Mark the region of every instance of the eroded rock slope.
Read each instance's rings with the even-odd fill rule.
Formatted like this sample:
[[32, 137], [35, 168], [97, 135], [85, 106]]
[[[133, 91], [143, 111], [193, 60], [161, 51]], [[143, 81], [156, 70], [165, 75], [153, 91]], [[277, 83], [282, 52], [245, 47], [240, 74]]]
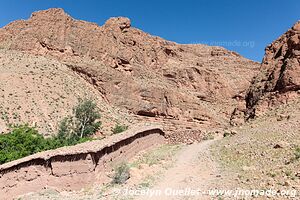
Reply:
[[246, 115], [247, 118], [252, 118], [256, 115], [258, 115], [275, 105], [286, 103], [291, 100], [299, 97], [300, 83], [300, 22], [298, 21], [295, 25], [266, 48], [260, 71], [253, 81], [250, 87], [246, 97], [247, 110]]
[[0, 50], [0, 132], [7, 132], [9, 125], [14, 124], [20, 124], [27, 123], [31, 126], [36, 126], [41, 133], [48, 136], [57, 132], [58, 123], [65, 117], [71, 114], [73, 107], [78, 103], [78, 99], [91, 98], [96, 102], [101, 111], [103, 126], [103, 132], [110, 132], [110, 128], [117, 123], [129, 123], [131, 118], [125, 113], [107, 103], [101, 96], [101, 93], [77, 74], [59, 61], [41, 56], [30, 55], [22, 52], [7, 50]]
[[208, 127], [224, 126], [228, 124], [233, 109], [244, 96], [246, 89], [250, 86], [250, 81], [258, 69], [258, 63], [246, 59], [236, 53], [223, 48], [203, 45], [183, 45], [172, 42], [150, 35], [132, 27], [129, 19], [121, 17], [111, 18], [102, 27], [96, 24], [73, 19], [61, 9], [51, 9], [33, 13], [30, 19], [12, 22], [0, 30], [0, 48], [22, 51], [27, 53], [49, 57], [58, 60], [91, 84], [99, 91], [102, 99], [109, 104], [117, 107], [126, 109], [140, 120], [155, 121], [163, 122], [171, 131], [182, 130], [190, 132]]

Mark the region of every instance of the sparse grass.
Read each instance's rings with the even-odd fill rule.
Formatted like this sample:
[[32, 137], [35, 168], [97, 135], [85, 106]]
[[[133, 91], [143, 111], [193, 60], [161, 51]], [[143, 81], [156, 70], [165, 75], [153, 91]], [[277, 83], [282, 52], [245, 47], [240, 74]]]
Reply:
[[153, 175], [148, 175], [142, 182], [138, 184], [138, 188], [141, 189], [148, 188], [152, 187], [156, 179]]
[[237, 132], [233, 131], [229, 131], [227, 130], [223, 133], [223, 137], [229, 137], [237, 134]]
[[292, 180], [296, 179], [295, 178], [292, 171], [290, 170], [286, 170], [285, 172], [284, 170], [284, 174], [287, 175], [285, 176], [291, 179]]
[[211, 133], [206, 134], [203, 138], [203, 140], [213, 140], [214, 138], [214, 134], [210, 132]]
[[163, 145], [157, 148], [152, 151], [148, 152], [144, 154], [137, 160], [132, 163], [132, 166], [138, 167], [141, 164], [146, 164], [150, 166], [156, 164], [160, 163], [161, 161], [169, 159], [173, 157], [174, 155], [181, 147], [180, 145]]
[[273, 172], [269, 172], [268, 174], [267, 172], [267, 175], [273, 178], [277, 176], [277, 174]]
[[[142, 164], [146, 164], [149, 166], [155, 165], [167, 160], [173, 157], [175, 154], [181, 147], [180, 145], [163, 145], [149, 152], [145, 153], [136, 160], [131, 163], [120, 163], [115, 169], [115, 174], [114, 174], [112, 183], [117, 184], [123, 184], [130, 176], [129, 171], [130, 167], [134, 167], [139, 168]], [[143, 186], [149, 186], [151, 181], [154, 178], [150, 176], [147, 176], [145, 180], [140, 184]], [[167, 166], [162, 166], [165, 167]]]
[[151, 185], [151, 183], [147, 181], [145, 181], [141, 182], [138, 186], [138, 187], [143, 189], [144, 188], [149, 188]]
[[111, 188], [112, 184], [110, 183], [103, 185], [97, 187], [97, 190], [99, 199], [103, 197], [104, 197], [105, 192]]
[[115, 196], [111, 198], [113, 198], [113, 200], [134, 200], [134, 197], [126, 196]]
[[[297, 178], [295, 174], [298, 170], [300, 157], [300, 142], [299, 135], [298, 122], [300, 114], [297, 108], [300, 106], [299, 102], [298, 104], [291, 106], [282, 108], [282, 114], [293, 113], [293, 116], [289, 118], [289, 123], [282, 121], [277, 121], [276, 117], [279, 111], [269, 112], [264, 116], [262, 116], [240, 127], [237, 127], [238, 134], [233, 137], [224, 137], [220, 142], [214, 144], [212, 148], [212, 153], [217, 161], [219, 159], [224, 172], [233, 178], [237, 174], [236, 180], [228, 179], [232, 181], [231, 184], [241, 187], [254, 187], [258, 188], [265, 187], [273, 187], [277, 189], [281, 189], [287, 185], [278, 185], [275, 183], [284, 183], [287, 179], [290, 180], [289, 185], [293, 186]], [[279, 148], [274, 148], [275, 145], [283, 143], [286, 144]], [[244, 168], [248, 166], [253, 167], [255, 170]], [[225, 131], [224, 135], [229, 136], [229, 132]], [[298, 146], [299, 148], [294, 148]]]
[[180, 145], [162, 145], [148, 152], [144, 153], [139, 157], [128, 165], [131, 167], [139, 168], [144, 164], [145, 164], [149, 166], [158, 165], [159, 167], [158, 171], [157, 171], [153, 174], [149, 174], [145, 176], [137, 186], [137, 189], [146, 188], [152, 187], [157, 179], [160, 177], [164, 170], [171, 166], [173, 162], [172, 161], [173, 158], [176, 153], [180, 150], [182, 146]]

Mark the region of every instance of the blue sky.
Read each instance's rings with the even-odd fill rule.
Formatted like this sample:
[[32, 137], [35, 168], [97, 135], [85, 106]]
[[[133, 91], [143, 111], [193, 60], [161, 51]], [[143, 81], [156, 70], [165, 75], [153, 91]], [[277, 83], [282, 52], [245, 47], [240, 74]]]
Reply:
[[270, 43], [282, 34], [298, 20], [300, 20], [300, 0], [253, 0], [249, 1], [237, 0], [186, 0], [182, 1], [176, 0], [104, 0], [2, 0], [0, 10], [0, 27], [4, 26], [13, 20], [29, 18], [30, 14], [34, 11], [55, 7], [61, 7], [74, 18], [95, 22], [101, 25], [110, 17], [115, 16], [126, 16], [130, 18], [133, 26], [151, 34], [180, 43], [203, 43], [213, 45], [220, 45], [226, 48], [237, 52], [244, 56], [253, 60], [260, 61], [264, 54], [264, 47]]

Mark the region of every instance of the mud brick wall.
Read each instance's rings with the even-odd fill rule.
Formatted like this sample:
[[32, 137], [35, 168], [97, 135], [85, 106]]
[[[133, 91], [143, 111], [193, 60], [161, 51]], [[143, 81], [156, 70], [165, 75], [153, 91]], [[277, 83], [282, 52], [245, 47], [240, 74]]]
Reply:
[[0, 166], [0, 195], [1, 199], [10, 199], [29, 192], [36, 192], [45, 188], [55, 188], [59, 190], [77, 190], [96, 183], [100, 184], [109, 180], [106, 174], [112, 170], [115, 165], [123, 161], [130, 159], [141, 151], [165, 143], [164, 131], [158, 126], [147, 126], [145, 127], [138, 127], [110, 137], [102, 140], [98, 140], [85, 143], [70, 147], [65, 147], [36, 154], [8, 163], [4, 164]]

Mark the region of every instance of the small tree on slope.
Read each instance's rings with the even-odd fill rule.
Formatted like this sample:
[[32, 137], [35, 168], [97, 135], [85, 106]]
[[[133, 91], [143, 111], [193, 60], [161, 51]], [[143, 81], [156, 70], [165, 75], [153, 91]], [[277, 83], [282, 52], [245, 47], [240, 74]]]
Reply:
[[80, 137], [80, 138], [88, 136], [93, 134], [99, 129], [101, 125], [101, 121], [97, 121], [101, 116], [97, 108], [96, 103], [95, 104], [92, 100], [88, 100], [86, 99], [84, 100], [80, 100], [79, 104], [74, 108], [73, 113], [77, 123], [77, 133]]

